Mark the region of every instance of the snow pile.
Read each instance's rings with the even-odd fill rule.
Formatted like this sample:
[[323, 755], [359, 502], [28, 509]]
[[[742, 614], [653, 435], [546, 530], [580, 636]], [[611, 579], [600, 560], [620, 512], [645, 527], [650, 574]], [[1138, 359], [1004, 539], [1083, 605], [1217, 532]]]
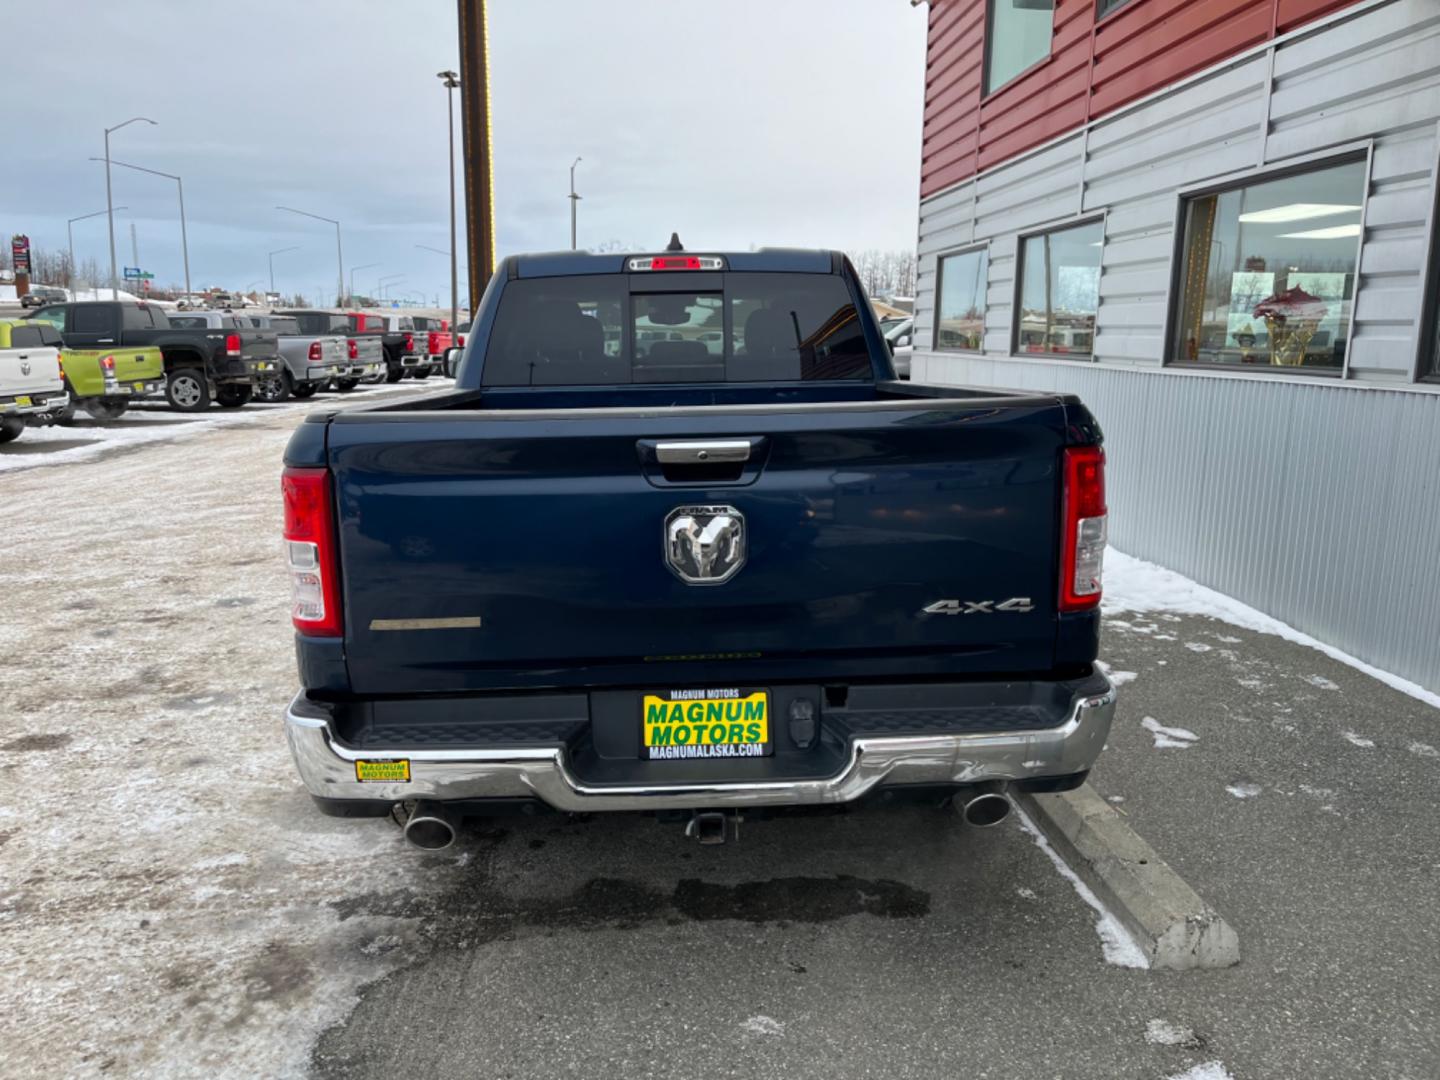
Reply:
[[1107, 616], [1128, 612], [1140, 613], [1167, 612], [1205, 616], [1258, 632], [1273, 635], [1314, 649], [1425, 703], [1440, 708], [1440, 695], [1392, 673], [1381, 670], [1310, 636], [1233, 598], [1201, 585], [1175, 572], [1108, 548], [1105, 557], [1105, 577], [1102, 613]]

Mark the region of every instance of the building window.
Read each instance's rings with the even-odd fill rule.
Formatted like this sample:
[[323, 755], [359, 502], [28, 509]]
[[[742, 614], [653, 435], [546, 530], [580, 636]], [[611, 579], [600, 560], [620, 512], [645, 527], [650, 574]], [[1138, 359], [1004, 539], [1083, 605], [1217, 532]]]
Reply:
[[939, 264], [938, 295], [934, 345], [937, 350], [981, 351], [983, 347], [988, 271], [988, 252], [982, 248], [941, 257]]
[[1175, 360], [1181, 363], [1253, 367], [1307, 368], [1333, 372], [1343, 368], [1354, 298], [1366, 170], [1362, 159], [1192, 198], [1186, 202]]
[[1049, 55], [1053, 26], [1054, 0], [989, 0], [987, 21], [985, 82], [986, 94], [991, 93]]
[[1097, 0], [1097, 19], [1102, 18], [1124, 6], [1130, 1], [1128, 0]]
[[1014, 351], [1021, 354], [1045, 353], [1088, 359], [1093, 351], [1104, 227], [1103, 222], [1097, 221], [1023, 238], [1020, 251], [1020, 299]]

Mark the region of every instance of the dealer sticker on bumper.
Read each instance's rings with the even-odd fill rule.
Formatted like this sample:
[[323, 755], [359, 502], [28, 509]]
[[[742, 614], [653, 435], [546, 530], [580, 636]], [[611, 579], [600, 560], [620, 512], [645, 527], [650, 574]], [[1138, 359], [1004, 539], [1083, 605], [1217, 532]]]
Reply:
[[410, 782], [410, 762], [406, 759], [395, 760], [373, 761], [358, 760], [354, 762], [357, 782]]
[[736, 758], [764, 756], [772, 752], [768, 694], [765, 690], [726, 688], [697, 690], [673, 690], [642, 695], [642, 707], [644, 756], [650, 759]]

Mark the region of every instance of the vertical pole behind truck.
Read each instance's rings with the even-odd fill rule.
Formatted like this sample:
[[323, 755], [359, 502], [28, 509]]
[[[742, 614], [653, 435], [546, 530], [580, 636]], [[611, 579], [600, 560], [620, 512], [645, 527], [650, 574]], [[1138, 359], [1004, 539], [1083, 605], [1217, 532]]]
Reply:
[[470, 310], [473, 316], [494, 265], [493, 177], [490, 114], [488, 41], [485, 0], [457, 0], [459, 36], [461, 113], [465, 191]]

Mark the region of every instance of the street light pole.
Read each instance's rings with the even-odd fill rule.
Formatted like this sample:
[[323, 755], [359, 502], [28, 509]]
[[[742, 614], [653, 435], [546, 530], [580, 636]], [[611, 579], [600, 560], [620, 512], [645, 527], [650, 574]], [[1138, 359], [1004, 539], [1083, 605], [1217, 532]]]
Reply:
[[372, 268], [381, 264], [375, 263], [373, 264], [363, 264], [356, 266], [350, 267], [349, 292], [353, 299], [354, 289], [354, 275], [356, 270]]
[[577, 250], [577, 207], [581, 197], [575, 192], [575, 168], [583, 159], [577, 156], [570, 168], [570, 193], [568, 197], [571, 201], [571, 250]]
[[337, 248], [338, 298], [340, 307], [346, 306], [347, 295], [345, 287], [345, 274], [343, 264], [343, 253], [341, 243], [341, 224], [338, 220], [284, 206], [277, 206], [276, 209], [320, 220], [333, 224], [336, 230]]
[[[67, 235], [71, 282], [72, 289], [76, 275], [76, 263], [73, 244], [73, 224], [78, 221], [106, 215], [112, 210], [129, 210], [126, 206], [105, 209], [68, 219], [67, 224]], [[92, 281], [92, 285], [99, 285]]]
[[456, 247], [456, 202], [454, 118], [453, 114], [454, 90], [460, 85], [458, 74], [450, 69], [437, 74], [447, 89], [449, 150], [450, 212], [450, 253], [451, 285], [451, 318], [450, 325], [452, 336], [458, 321], [458, 261]]
[[388, 284], [402, 280], [407, 276], [404, 274], [399, 274], [382, 277], [377, 280], [377, 291], [382, 301], [384, 298], [385, 289], [388, 288]]
[[[188, 256], [188, 242], [185, 211], [183, 197], [183, 184], [180, 176], [123, 162], [112, 160], [109, 164], [172, 179], [177, 183], [177, 188], [182, 236], [182, 253], [184, 265], [186, 294], [192, 294]], [[89, 159], [97, 162], [103, 159], [93, 158]]]
[[268, 252], [269, 270], [270, 292], [275, 292], [274, 280], [273, 259], [274, 255], [293, 251], [300, 250], [300, 246], [292, 246], [290, 247]]
[[145, 117], [136, 116], [114, 127], [104, 128], [107, 208], [112, 297], [112, 301], [118, 298], [118, 280], [113, 223], [113, 203], [109, 146], [109, 138], [111, 133], [135, 122], [143, 121], [155, 127], [158, 123]]

